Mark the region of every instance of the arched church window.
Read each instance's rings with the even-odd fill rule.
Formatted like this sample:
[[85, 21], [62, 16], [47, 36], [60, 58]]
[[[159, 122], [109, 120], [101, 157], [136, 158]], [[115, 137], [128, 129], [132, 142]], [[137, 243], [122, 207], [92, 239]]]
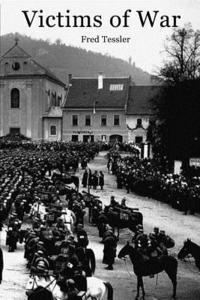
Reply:
[[11, 91], [11, 108], [19, 108], [20, 104], [20, 93], [18, 89], [17, 88], [13, 88]]

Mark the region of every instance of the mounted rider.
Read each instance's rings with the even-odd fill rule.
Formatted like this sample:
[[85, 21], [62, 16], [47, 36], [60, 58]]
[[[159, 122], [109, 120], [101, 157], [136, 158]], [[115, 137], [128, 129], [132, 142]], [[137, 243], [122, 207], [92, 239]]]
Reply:
[[142, 227], [141, 229], [139, 224], [138, 226], [138, 230], [134, 238], [135, 247], [136, 247], [139, 253], [141, 253], [142, 257], [143, 257], [144, 261], [146, 261], [159, 258], [164, 255], [168, 255], [168, 251], [167, 250], [168, 246], [173, 247], [174, 245], [174, 241], [168, 236], [166, 236], [165, 231], [161, 230], [159, 232], [159, 228], [155, 227], [153, 232], [148, 235], [144, 233]]
[[75, 223], [76, 219], [76, 217], [73, 211], [68, 209], [67, 207], [66, 207], [62, 209], [61, 213], [62, 213], [60, 218], [62, 219], [66, 230], [70, 232], [71, 234], [73, 231], [73, 227]]
[[78, 224], [77, 227], [77, 242], [79, 247], [81, 247], [86, 248], [88, 246], [89, 242], [87, 233], [83, 226], [83, 224]]
[[34, 255], [32, 260], [30, 264], [31, 272], [34, 273], [35, 273], [35, 270], [36, 272], [38, 266], [42, 265], [47, 269], [49, 269], [49, 264], [48, 257], [46, 256], [44, 251], [40, 250], [38, 250]]
[[58, 281], [61, 286], [65, 283], [65, 281], [69, 279], [73, 279], [76, 283], [79, 290], [86, 290], [86, 278], [85, 273], [83, 270], [82, 265], [79, 260], [78, 256], [77, 256], [75, 247], [73, 244], [69, 243], [67, 246], [61, 249], [61, 253], [56, 257], [54, 264], [55, 275], [58, 275], [59, 280]]
[[44, 220], [45, 218], [46, 212], [46, 208], [44, 204], [39, 197], [36, 197], [36, 202], [32, 205], [29, 216], [32, 218], [33, 217], [37, 217], [41, 220]]
[[121, 208], [125, 209], [126, 208], [127, 208], [126, 202], [127, 200], [124, 196], [121, 201]]
[[114, 208], [117, 206], [119, 206], [119, 203], [115, 200], [115, 196], [112, 195], [110, 198], [110, 203], [109, 208], [113, 209]]

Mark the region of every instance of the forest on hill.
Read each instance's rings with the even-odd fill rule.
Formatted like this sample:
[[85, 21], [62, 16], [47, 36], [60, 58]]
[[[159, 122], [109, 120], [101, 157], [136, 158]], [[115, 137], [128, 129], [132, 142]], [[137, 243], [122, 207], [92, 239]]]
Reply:
[[[127, 61], [110, 56], [86, 50], [81, 48], [65, 45], [59, 39], [54, 43], [52, 43], [48, 40], [44, 40], [40, 39], [36, 40], [24, 35], [17, 34], [19, 40], [19, 45], [27, 52], [38, 62], [45, 67], [49, 68], [54, 74], [64, 82], [67, 82], [68, 78], [68, 74], [72, 74], [73, 76], [96, 77], [99, 72], [103, 72], [104, 76], [131, 76], [136, 85], [149, 85], [150, 83], [151, 75], [140, 68], [136, 67], [135, 64]], [[8, 34], [1, 37], [1, 54], [5, 53], [10, 48], [14, 45], [15, 34]]]

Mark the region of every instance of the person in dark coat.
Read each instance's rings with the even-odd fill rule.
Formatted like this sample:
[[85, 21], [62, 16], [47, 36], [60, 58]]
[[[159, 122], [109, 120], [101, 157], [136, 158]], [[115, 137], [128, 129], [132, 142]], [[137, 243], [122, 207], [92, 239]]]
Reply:
[[88, 172], [86, 168], [83, 174], [82, 183], [83, 187], [86, 187], [88, 182]]
[[2, 280], [3, 266], [4, 268], [3, 259], [3, 252], [1, 248], [0, 249], [0, 285], [2, 281]]
[[103, 255], [103, 264], [107, 264], [108, 266], [104, 269], [109, 270], [113, 270], [113, 265], [115, 261], [117, 245], [117, 237], [114, 235], [112, 230], [110, 226], [107, 226], [107, 229], [105, 233], [104, 232], [103, 242], [104, 246]]
[[78, 246], [85, 248], [88, 246], [89, 242], [87, 233], [84, 228], [83, 225], [84, 224], [78, 224], [77, 227], [77, 238]]
[[96, 189], [98, 185], [98, 173], [96, 170], [92, 176], [92, 183], [93, 189]]
[[101, 189], [102, 190], [103, 190], [104, 182], [104, 175], [102, 171], [100, 171], [99, 174], [99, 185]]

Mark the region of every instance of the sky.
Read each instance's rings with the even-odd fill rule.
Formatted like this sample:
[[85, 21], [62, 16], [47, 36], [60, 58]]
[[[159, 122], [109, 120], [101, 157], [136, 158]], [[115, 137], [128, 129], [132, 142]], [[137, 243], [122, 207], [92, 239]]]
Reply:
[[[180, 16], [177, 20], [177, 25], [180, 27], [189, 22], [195, 30], [200, 28], [200, 0], [98, 0], [21, 0], [0, 0], [1, 7], [0, 24], [1, 35], [18, 32], [36, 39], [49, 39], [52, 43], [59, 39], [65, 44], [74, 46], [124, 59], [127, 62], [130, 56], [137, 66], [151, 73], [156, 73], [163, 63], [166, 58], [164, 50], [164, 45], [166, 42], [166, 37], [172, 35], [174, 20], [173, 16]], [[38, 27], [42, 16], [44, 21], [50, 15], [57, 16], [59, 12], [64, 16], [60, 22], [65, 27], [59, 27], [57, 18], [54, 20], [50, 19], [50, 25], [56, 25], [53, 27]], [[74, 27], [74, 16], [78, 15], [89, 16], [92, 27]], [[150, 26], [149, 22], [142, 26], [138, 12], [140, 10], [143, 18], [149, 10], [152, 17], [155, 11], [159, 11], [156, 15], [154, 26]], [[124, 38], [130, 42], [117, 43], [109, 42], [107, 38], [105, 42], [102, 36], [107, 36], [111, 38]], [[167, 15], [169, 20], [168, 25], [171, 27], [161, 27], [160, 24], [163, 15]], [[101, 24], [98, 28], [93, 26], [95, 16], [101, 16]], [[29, 27], [24, 13], [21, 11], [27, 11], [27, 17], [32, 24]], [[64, 22], [68, 19], [71, 27]], [[126, 10], [127, 11], [127, 17], [126, 21], [124, 15]], [[37, 11], [34, 18], [32, 10]], [[89, 39], [83, 41], [84, 35]], [[100, 25], [100, 23], [95, 22], [96, 25]]]

